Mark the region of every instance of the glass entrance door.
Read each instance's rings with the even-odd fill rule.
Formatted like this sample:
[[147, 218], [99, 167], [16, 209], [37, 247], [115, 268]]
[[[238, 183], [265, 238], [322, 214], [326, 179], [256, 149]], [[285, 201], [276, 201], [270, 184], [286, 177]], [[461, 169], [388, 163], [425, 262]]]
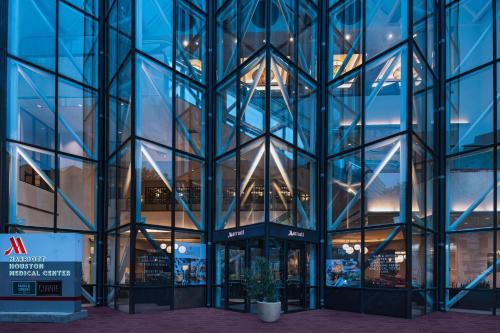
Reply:
[[233, 243], [227, 246], [228, 254], [228, 308], [232, 310], [241, 311], [245, 311], [246, 297], [244, 282], [244, 275], [246, 266], [245, 263], [246, 254], [245, 247], [245, 242]]
[[304, 244], [302, 243], [288, 242], [286, 269], [286, 310], [287, 312], [303, 310], [305, 307], [305, 292], [304, 277], [306, 272], [305, 261], [306, 257], [305, 256]]

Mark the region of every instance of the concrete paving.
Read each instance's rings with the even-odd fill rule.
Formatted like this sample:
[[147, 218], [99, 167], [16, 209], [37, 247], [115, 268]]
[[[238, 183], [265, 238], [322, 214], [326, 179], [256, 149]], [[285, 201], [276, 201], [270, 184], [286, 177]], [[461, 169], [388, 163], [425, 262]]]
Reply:
[[500, 316], [483, 315], [463, 313], [442, 313], [438, 312], [412, 320], [354, 313], [326, 310], [318, 310], [286, 314], [276, 323], [269, 324], [261, 322], [253, 315], [213, 309], [202, 308], [159, 312], [155, 313], [130, 315], [105, 308], [87, 308], [89, 315], [87, 319], [66, 324], [8, 324], [0, 323], [0, 332], [4, 333], [85, 333], [113, 332], [122, 333], [140, 332], [149, 333], [179, 332], [188, 333], [195, 332], [212, 333], [280, 332], [291, 333], [350, 332], [348, 333], [367, 332], [373, 333], [380, 332], [388, 333], [397, 332], [419, 332], [423, 333], [434, 332], [475, 332], [484, 333], [493, 332], [500, 333]]

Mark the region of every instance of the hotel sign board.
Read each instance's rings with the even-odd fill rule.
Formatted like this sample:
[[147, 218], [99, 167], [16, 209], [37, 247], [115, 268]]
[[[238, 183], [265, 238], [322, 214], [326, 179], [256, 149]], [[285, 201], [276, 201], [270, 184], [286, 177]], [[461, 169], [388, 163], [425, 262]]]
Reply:
[[81, 311], [82, 246], [82, 236], [78, 234], [62, 233], [42, 233], [38, 234], [0, 234], [0, 312], [55, 312], [72, 313]]

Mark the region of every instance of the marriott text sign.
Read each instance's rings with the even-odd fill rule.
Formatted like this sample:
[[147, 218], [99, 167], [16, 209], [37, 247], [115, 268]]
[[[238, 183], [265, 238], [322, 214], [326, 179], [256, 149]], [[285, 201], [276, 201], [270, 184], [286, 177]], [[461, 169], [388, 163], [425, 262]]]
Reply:
[[77, 234], [50, 234], [0, 234], [0, 287], [0, 312], [62, 312], [66, 313], [79, 312], [81, 308], [82, 244], [82, 236]]

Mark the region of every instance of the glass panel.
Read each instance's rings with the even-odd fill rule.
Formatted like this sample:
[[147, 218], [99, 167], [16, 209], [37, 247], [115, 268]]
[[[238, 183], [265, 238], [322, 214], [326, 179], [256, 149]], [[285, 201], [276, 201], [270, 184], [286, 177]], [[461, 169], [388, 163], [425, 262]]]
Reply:
[[280, 281], [284, 281], [284, 266], [285, 256], [284, 245], [283, 241], [276, 239], [270, 239], [269, 250], [269, 264], [271, 268], [273, 275], [274, 279]]
[[427, 188], [426, 190], [427, 180], [426, 174], [427, 168], [427, 156], [425, 149], [416, 139], [413, 140], [412, 155], [411, 176], [412, 198], [412, 222], [424, 227], [426, 224], [426, 215], [427, 211], [426, 208], [427, 200], [426, 202]]
[[226, 84], [221, 87], [217, 90], [216, 101], [216, 145], [217, 155], [221, 154], [236, 147], [236, 136], [237, 104], [236, 97], [237, 91], [236, 84], [236, 80], [233, 78]]
[[73, 154], [95, 159], [97, 158], [98, 140], [97, 136], [98, 128], [97, 93], [88, 89], [86, 89], [72, 82], [60, 79], [58, 87], [58, 110], [59, 150]]
[[464, 0], [452, 5], [447, 10], [446, 34], [448, 67], [447, 65], [447, 77], [451, 77], [478, 66], [492, 60], [492, 0]]
[[207, 5], [208, 0], [190, 0], [193, 4], [197, 6], [204, 11], [206, 11], [208, 4]]
[[90, 14], [95, 15], [93, 16], [98, 16], [99, 4], [99, 0], [65, 0], [68, 2], [85, 11]]
[[128, 144], [118, 152], [109, 162], [108, 169], [108, 218], [108, 229], [127, 224], [131, 222], [130, 192], [132, 172], [131, 167], [131, 157], [130, 147]]
[[413, 53], [413, 73], [412, 80], [413, 84], [412, 127], [414, 132], [419, 136], [422, 141], [432, 148], [433, 147], [434, 125], [434, 113], [435, 109], [434, 104], [434, 79], [431, 72], [427, 69], [427, 65], [420, 57], [418, 53]]
[[425, 244], [426, 240], [426, 232], [419, 228], [414, 227], [412, 230], [412, 275], [411, 288], [425, 288], [426, 286], [425, 280], [426, 276], [426, 248]]
[[229, 5], [227, 5], [223, 11], [217, 16], [217, 28], [216, 32], [217, 36], [216, 40], [217, 46], [216, 60], [217, 62], [217, 79], [220, 80], [227, 74], [233, 70], [239, 62], [237, 58], [238, 43], [237, 34], [237, 5], [235, 0]]
[[225, 263], [226, 253], [226, 246], [222, 244], [216, 244], [215, 257], [215, 266], [216, 264], [215, 273], [215, 285], [222, 285], [226, 280], [226, 267]]
[[193, 10], [183, 1], [179, 0], [177, 4], [177, 8], [176, 13], [177, 17], [176, 38], [177, 42], [176, 49], [176, 68], [181, 72], [198, 81], [205, 82], [205, 71], [206, 39], [206, 20], [204, 16]]
[[361, 152], [357, 151], [334, 159], [329, 161], [328, 170], [328, 208], [327, 212], [328, 216], [328, 230], [361, 227], [361, 205], [360, 201], [361, 193]]
[[299, 75], [298, 86], [298, 98], [297, 131], [297, 143], [298, 147], [306, 150], [314, 154], [316, 150], [317, 111], [318, 113], [317, 104], [317, 88], [315, 84], [302, 75]]
[[206, 285], [206, 280], [207, 269], [206, 264], [206, 247], [203, 235], [191, 233], [181, 233], [177, 232], [175, 235], [175, 242], [174, 246], [175, 250], [175, 263], [174, 267], [175, 281], [176, 286], [187, 286]]
[[405, 279], [406, 269], [406, 244], [404, 236], [404, 228], [400, 226], [392, 229], [374, 230], [367, 230], [365, 233], [365, 287], [388, 288], [402, 288], [406, 287]]
[[181, 78], [176, 79], [176, 114], [175, 118], [176, 136], [176, 148], [186, 151], [198, 156], [203, 157], [205, 154], [205, 90]]
[[10, 60], [8, 62], [8, 75], [7, 86], [8, 92], [7, 111], [7, 132], [8, 138], [40, 146], [51, 149], [55, 149], [55, 82], [54, 77], [38, 69]]
[[435, 238], [433, 233], [427, 231], [426, 250], [426, 288], [432, 288], [436, 285], [435, 280], [434, 267], [436, 258], [434, 242]]
[[175, 196], [176, 200], [175, 217], [175, 227], [202, 230], [204, 229], [204, 216], [205, 208], [204, 204], [205, 182], [205, 167], [204, 162], [190, 157], [178, 154], [175, 158]]
[[367, 15], [366, 22], [366, 40], [369, 41], [366, 45], [366, 55], [367, 59], [372, 58], [381, 52], [390, 48], [406, 38], [407, 34], [406, 30], [408, 25], [407, 15], [408, 9], [408, 2], [399, 0], [366, 0], [366, 11]]
[[493, 190], [494, 186], [493, 182], [494, 178], [493, 173], [493, 156], [491, 150], [487, 150], [463, 155], [458, 157], [450, 158], [447, 162], [447, 171], [446, 175], [447, 183], [446, 189], [447, 195], [447, 230], [449, 231], [473, 228], [480, 228], [491, 227], [493, 224]]
[[425, 60], [433, 70], [435, 68], [437, 58], [435, 41], [436, 43], [437, 32], [435, 28], [436, 12], [436, 8], [435, 1], [429, 0], [417, 0], [413, 2], [413, 39], [419, 49], [424, 56]]
[[407, 79], [407, 49], [405, 47], [395, 51], [388, 55], [369, 64], [366, 69], [365, 86], [365, 142], [369, 142], [378, 139], [382, 138], [406, 129], [407, 115], [406, 109]]
[[[311, 286], [317, 286], [316, 276], [317, 266], [317, 261], [316, 257], [317, 255], [316, 248], [316, 244], [306, 244], [306, 272], [305, 281], [306, 285]], [[314, 308], [316, 302], [315, 293], [313, 291], [310, 295], [309, 302]]]
[[335, 7], [330, 13], [329, 53], [328, 62], [328, 79], [335, 78], [361, 65], [362, 61], [362, 5], [361, 0], [347, 0], [340, 5]]
[[8, 143], [7, 148], [9, 155], [9, 167], [8, 171], [9, 187], [9, 223], [25, 226], [34, 226], [54, 228], [54, 202], [55, 180], [55, 161], [53, 153], [48, 152], [37, 149], [15, 144]]
[[297, 226], [300, 228], [312, 229], [312, 230], [316, 229], [316, 175], [317, 165], [316, 160], [302, 153], [298, 153], [297, 162], [297, 191], [296, 195], [297, 201]]
[[266, 109], [265, 102], [266, 98], [266, 73], [265, 69], [266, 67], [265, 54], [262, 54], [247, 65], [241, 70], [242, 74], [240, 78], [240, 86], [239, 90], [240, 96], [240, 142], [244, 143], [256, 137], [264, 132]]
[[317, 78], [318, 28], [318, 15], [316, 10], [307, 0], [299, 0], [298, 36], [298, 60], [297, 60], [299, 67], [313, 78]]
[[236, 164], [236, 157], [234, 153], [216, 162], [216, 221], [216, 228], [217, 230], [236, 227], [236, 171], [237, 173]]
[[365, 204], [365, 213], [367, 225], [371, 225], [401, 223], [405, 223], [405, 199], [406, 177], [407, 168], [406, 163], [406, 141], [405, 137], [397, 137], [366, 148], [365, 155], [365, 169], [364, 188], [366, 197]]
[[137, 15], [137, 28], [136, 40], [137, 48], [167, 65], [172, 66], [173, 48], [173, 1], [169, 0], [139, 0], [136, 5]]
[[337, 153], [343, 150], [353, 148], [357, 146], [361, 143], [361, 122], [362, 98], [361, 94], [362, 89], [361, 72], [358, 71], [344, 78], [330, 86], [328, 95], [329, 99], [328, 128], [328, 153], [331, 154]]
[[448, 240], [447, 248], [448, 252], [449, 278], [449, 285], [446, 287], [453, 288], [480, 289], [485, 288], [489, 289], [493, 287], [493, 276], [492, 272], [493, 260], [493, 233], [489, 231], [484, 232], [464, 233], [449, 234], [447, 238]]
[[270, 167], [269, 171], [270, 203], [270, 220], [275, 223], [289, 225], [293, 225], [295, 219], [293, 215], [294, 207], [293, 199], [294, 191], [294, 186], [293, 184], [295, 175], [294, 164], [294, 152], [292, 148], [275, 139], [271, 139], [270, 148]]
[[[106, 277], [105, 281], [106, 285], [115, 285], [116, 264], [117, 260], [116, 255], [116, 243], [117, 239], [115, 230], [106, 234], [106, 272], [105, 270]], [[109, 297], [109, 294], [107, 299], [108, 303], [115, 297], [113, 296]]]
[[138, 190], [141, 194], [140, 201], [140, 208], [137, 219], [141, 223], [166, 226], [171, 226], [172, 212], [172, 190], [173, 176], [172, 171], [173, 163], [171, 150], [154, 145], [146, 142], [138, 141], [136, 156], [138, 157], [137, 166], [139, 168], [137, 181]]
[[245, 244], [236, 243], [228, 246], [228, 276], [229, 280], [228, 283], [228, 305], [230, 309], [244, 311], [245, 309], [246, 295], [244, 282], [245, 266]]
[[97, 163], [89, 162], [73, 158], [68, 158], [59, 156], [59, 180], [57, 214], [57, 227], [59, 228], [96, 231], [95, 223], [97, 202]]
[[265, 169], [265, 141], [261, 139], [254, 142], [241, 149], [240, 156], [240, 164], [239, 166], [241, 183], [239, 189], [240, 203], [239, 201], [240, 211], [240, 225], [245, 225], [258, 223], [264, 221], [264, 191]]
[[98, 27], [97, 21], [69, 7], [60, 2], [59, 7], [59, 20], [58, 25], [59, 29], [58, 36], [59, 42], [58, 46], [59, 58], [58, 69], [60, 73], [91, 86], [97, 87], [98, 83]]
[[131, 119], [132, 115], [131, 104], [131, 74], [130, 57], [123, 69], [118, 73], [118, 77], [113, 82], [109, 92], [110, 95], [108, 103], [109, 113], [108, 131], [109, 143], [109, 153], [113, 152], [131, 136]]
[[9, 33], [8, 40], [8, 52], [23, 59], [46, 68], [53, 70], [55, 69], [56, 36], [56, 0], [43, 1], [37, 0], [9, 0], [8, 29]]
[[[130, 283], [130, 254], [131, 250], [130, 245], [130, 230], [126, 230], [120, 232], [118, 236], [118, 259], [117, 276], [118, 278], [116, 282], [121, 285], [126, 285]], [[123, 297], [121, 294], [119, 297]]]
[[139, 286], [157, 286], [172, 287], [172, 246], [171, 231], [166, 231], [156, 230], [139, 227], [137, 235], [135, 249], [136, 253], [135, 272], [136, 284]]
[[447, 84], [447, 123], [448, 127], [447, 131], [448, 153], [456, 153], [488, 145], [493, 142], [493, 97], [492, 88], [493, 68], [490, 66], [487, 68], [459, 78]]
[[[246, 1], [238, 1], [240, 16], [243, 21], [239, 23], [240, 29], [240, 63], [242, 63], [249, 57], [263, 46], [266, 42], [266, 0], [250, 0]], [[276, 16], [271, 19], [271, 25], [275, 23], [279, 18]]]
[[137, 108], [136, 113], [136, 119], [137, 135], [153, 141], [159, 143], [170, 146], [172, 145], [172, 76], [171, 71], [141, 57], [137, 57], [137, 63], [138, 79], [136, 85], [136, 104]]
[[293, 61], [295, 60], [296, 33], [296, 25], [295, 25], [297, 14], [295, 10], [295, 4], [296, 0], [271, 0], [270, 9], [271, 29], [270, 27], [271, 42], [285, 57]]
[[[326, 286], [331, 287], [360, 287], [361, 283], [361, 262], [362, 250], [361, 235], [358, 231], [351, 233], [329, 234], [328, 239], [328, 246], [326, 264]], [[367, 253], [367, 248], [365, 248], [363, 252]]]
[[294, 71], [289, 64], [275, 54], [271, 55], [271, 76], [270, 93], [271, 97], [270, 122], [270, 132], [278, 137], [291, 143], [294, 143], [294, 127], [296, 92], [296, 83]]

